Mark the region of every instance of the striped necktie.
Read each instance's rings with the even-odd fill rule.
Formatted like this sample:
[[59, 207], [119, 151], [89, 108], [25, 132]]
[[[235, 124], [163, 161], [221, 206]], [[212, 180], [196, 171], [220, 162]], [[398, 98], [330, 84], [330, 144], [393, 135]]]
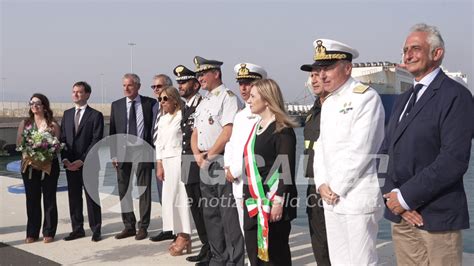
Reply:
[[408, 116], [412, 109], [415, 105], [416, 103], [417, 95], [422, 88], [423, 86], [423, 84], [419, 83], [413, 88], [412, 89], [412, 95], [410, 100], [406, 108], [405, 112], [404, 117]]
[[80, 122], [81, 110], [79, 107], [77, 110], [76, 108], [76, 113], [74, 118], [75, 134], [77, 134], [79, 127]]
[[160, 116], [160, 112], [158, 111], [155, 122], [153, 130], [153, 143], [154, 145], [157, 139], [158, 133], [158, 124]]

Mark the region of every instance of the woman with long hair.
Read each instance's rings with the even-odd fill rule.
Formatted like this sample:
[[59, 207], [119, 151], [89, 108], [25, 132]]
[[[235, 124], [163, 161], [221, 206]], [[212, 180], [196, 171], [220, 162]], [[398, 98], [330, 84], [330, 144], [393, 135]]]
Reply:
[[158, 132], [157, 139], [155, 143], [157, 164], [156, 175], [157, 179], [163, 181], [162, 209], [163, 225], [163, 231], [173, 231], [177, 236], [176, 240], [169, 246], [169, 253], [173, 256], [177, 256], [182, 255], [185, 251], [188, 255], [191, 251], [191, 241], [190, 237], [191, 231], [191, 222], [190, 209], [188, 205], [188, 199], [184, 183], [181, 180], [182, 131], [180, 125], [182, 117], [182, 110], [184, 107], [184, 103], [181, 99], [177, 89], [173, 87], [166, 87], [161, 92], [158, 101], [160, 102], [162, 114], [158, 123]]
[[297, 196], [297, 192], [295, 184], [295, 161], [296, 139], [293, 128], [297, 125], [286, 113], [282, 96], [279, 86], [273, 79], [262, 79], [253, 83], [248, 101], [252, 113], [259, 115], [261, 119], [256, 123], [250, 134], [244, 150], [244, 156], [247, 178], [247, 182], [243, 190], [245, 202], [244, 210], [244, 226], [246, 247], [251, 265], [291, 265], [291, 256], [289, 244], [289, 236], [291, 229], [291, 222], [296, 216], [296, 208], [294, 200]]
[[[56, 193], [59, 174], [59, 162], [56, 154], [52, 155], [51, 158], [40, 162], [33, 160], [24, 153], [22, 157], [22, 176], [26, 195], [27, 215], [27, 222], [26, 243], [32, 243], [38, 240], [41, 226], [42, 213], [41, 202], [41, 198], [43, 197], [44, 216], [42, 233], [44, 243], [49, 243], [53, 241], [56, 233], [58, 217], [56, 198]], [[17, 140], [17, 145], [19, 146], [25, 143], [24, 137], [35, 132], [39, 134], [49, 133], [58, 139], [60, 134], [60, 128], [53, 115], [48, 98], [41, 93], [34, 93], [30, 99], [29, 104], [29, 117], [21, 122], [18, 129]]]

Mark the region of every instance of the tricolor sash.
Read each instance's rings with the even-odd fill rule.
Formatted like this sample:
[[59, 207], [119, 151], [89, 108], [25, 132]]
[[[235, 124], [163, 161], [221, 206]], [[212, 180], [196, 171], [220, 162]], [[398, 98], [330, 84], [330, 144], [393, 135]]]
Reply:
[[244, 148], [244, 157], [249, 189], [251, 197], [246, 200], [245, 203], [248, 209], [249, 217], [257, 216], [257, 236], [258, 258], [267, 262], [269, 261], [268, 247], [269, 239], [268, 240], [269, 232], [269, 221], [271, 206], [271, 201], [275, 195], [279, 181], [279, 173], [277, 169], [273, 174], [267, 183], [269, 187], [269, 191], [265, 196], [262, 180], [262, 178], [259, 173], [254, 151], [257, 127], [258, 123], [256, 123], [253, 127], [248, 139]]

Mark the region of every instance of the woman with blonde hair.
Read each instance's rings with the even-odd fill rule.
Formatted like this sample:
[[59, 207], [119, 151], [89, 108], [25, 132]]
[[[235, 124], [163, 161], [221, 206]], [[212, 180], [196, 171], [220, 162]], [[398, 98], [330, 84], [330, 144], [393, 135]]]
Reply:
[[[245, 201], [244, 212], [244, 226], [246, 247], [251, 265], [269, 264], [274, 265], [291, 265], [291, 256], [289, 244], [289, 236], [291, 229], [291, 222], [296, 216], [296, 207], [293, 200], [298, 196], [295, 184], [295, 162], [296, 140], [293, 128], [297, 125], [288, 115], [285, 110], [282, 94], [278, 85], [273, 79], [262, 79], [253, 83], [248, 101], [252, 113], [257, 114], [261, 117], [252, 130], [244, 149], [244, 157], [248, 182], [244, 186], [243, 192]], [[264, 164], [256, 163], [263, 160]]]
[[161, 107], [161, 116], [158, 125], [158, 135], [155, 143], [157, 168], [156, 169], [156, 178], [163, 182], [162, 208], [163, 226], [163, 231], [173, 231], [177, 236], [176, 240], [169, 246], [169, 251], [172, 256], [177, 256], [182, 255], [185, 251], [188, 255], [191, 251], [191, 238], [190, 240], [191, 226], [190, 209], [188, 205], [188, 199], [184, 184], [181, 179], [182, 132], [180, 126], [184, 104], [180, 97], [178, 90], [171, 86], [163, 89], [158, 97]]

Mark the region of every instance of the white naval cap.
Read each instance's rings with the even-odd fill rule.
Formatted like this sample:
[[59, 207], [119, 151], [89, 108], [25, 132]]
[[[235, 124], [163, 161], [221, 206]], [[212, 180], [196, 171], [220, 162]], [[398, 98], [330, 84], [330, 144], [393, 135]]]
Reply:
[[250, 63], [240, 63], [236, 65], [235, 64], [234, 71], [237, 75], [236, 77], [237, 81], [245, 79], [249, 80], [258, 79], [263, 79], [267, 78], [267, 73], [263, 67]]
[[357, 58], [359, 54], [357, 50], [353, 48], [348, 45], [338, 41], [327, 39], [316, 39], [313, 44], [315, 51], [314, 58], [313, 56], [314, 63], [301, 66], [300, 69], [304, 71], [312, 71], [313, 67], [322, 66], [327, 66], [331, 65], [335, 63], [339, 60], [346, 60], [351, 62], [353, 59]]

